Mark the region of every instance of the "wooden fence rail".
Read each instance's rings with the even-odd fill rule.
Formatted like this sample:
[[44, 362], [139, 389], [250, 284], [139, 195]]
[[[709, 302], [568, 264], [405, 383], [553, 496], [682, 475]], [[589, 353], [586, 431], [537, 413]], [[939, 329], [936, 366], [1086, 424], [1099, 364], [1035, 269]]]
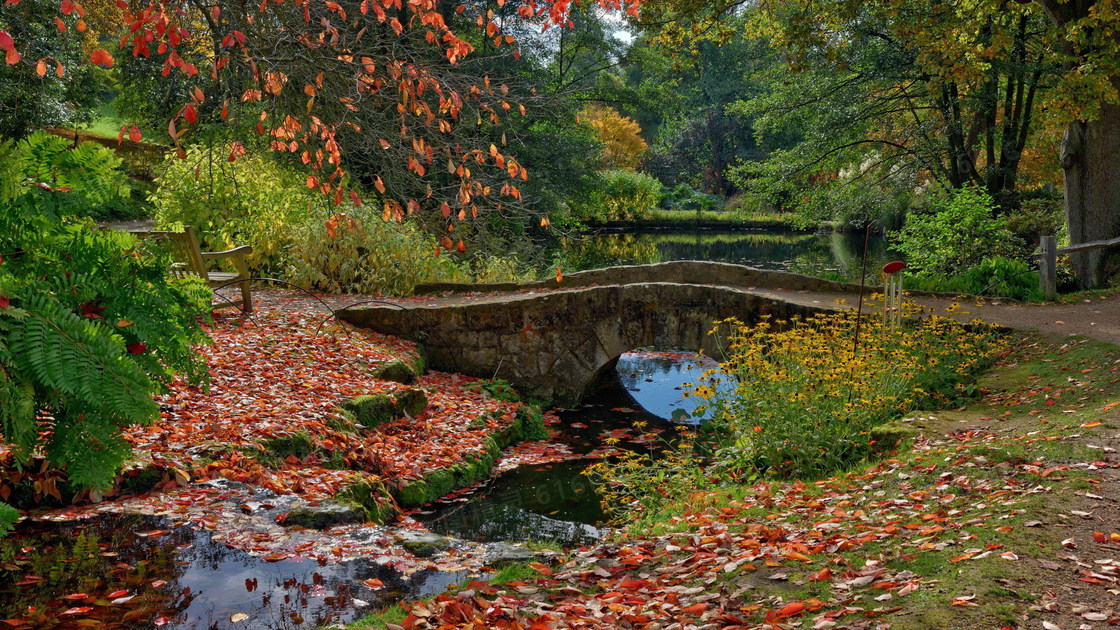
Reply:
[[1058, 255], [1104, 248], [1120, 245], [1120, 238], [1082, 243], [1057, 249], [1056, 236], [1042, 236], [1040, 240], [1040, 254], [1036, 255], [1040, 258], [1040, 286], [1047, 300], [1052, 299], [1056, 293], [1057, 280], [1056, 275], [1056, 260]]

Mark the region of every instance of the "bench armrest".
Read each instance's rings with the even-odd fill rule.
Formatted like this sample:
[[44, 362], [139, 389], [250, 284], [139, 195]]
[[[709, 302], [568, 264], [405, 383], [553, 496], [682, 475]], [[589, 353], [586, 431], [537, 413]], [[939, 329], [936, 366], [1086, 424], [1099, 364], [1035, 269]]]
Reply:
[[252, 252], [252, 247], [248, 245], [244, 245], [232, 249], [216, 252], [201, 252], [201, 256], [204, 260], [238, 256], [242, 256]]

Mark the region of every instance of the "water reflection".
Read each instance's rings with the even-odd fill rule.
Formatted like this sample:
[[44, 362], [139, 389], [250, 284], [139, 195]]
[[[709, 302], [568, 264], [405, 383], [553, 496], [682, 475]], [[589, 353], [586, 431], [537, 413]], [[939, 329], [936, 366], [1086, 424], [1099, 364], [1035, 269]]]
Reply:
[[[465, 574], [421, 571], [406, 577], [392, 568], [363, 558], [330, 564], [309, 560], [266, 561], [212, 539], [210, 532], [175, 524], [162, 517], [107, 514], [80, 524], [23, 524], [0, 548], [0, 619], [25, 619], [24, 628], [68, 629], [90, 627], [189, 629], [259, 628], [264, 630], [309, 627], [353, 620], [366, 612], [365, 604], [384, 605], [402, 598], [422, 598], [442, 592], [447, 586], [465, 580]], [[385, 585], [375, 591], [363, 582], [375, 577]], [[27, 575], [43, 576], [41, 580], [28, 584]]]
[[598, 497], [588, 479], [579, 473], [588, 465], [588, 460], [576, 460], [540, 466], [521, 466], [493, 480], [490, 484], [469, 496], [459, 497], [431, 506], [427, 513], [418, 516], [430, 530], [447, 535], [481, 541], [501, 541], [514, 542], [545, 541], [567, 547], [574, 547], [591, 543], [600, 538], [605, 532], [595, 525], [605, 519]]
[[[696, 397], [682, 397], [689, 385], [693, 383], [707, 370], [717, 367], [718, 363], [712, 358], [692, 353], [676, 351], [641, 350], [623, 354], [618, 361], [616, 370], [620, 381], [637, 403], [646, 411], [664, 419], [686, 424], [699, 424], [708, 414], [696, 410], [706, 402]], [[733, 383], [727, 382], [722, 386], [733, 390]]]
[[[706, 260], [739, 264], [765, 269], [793, 271], [799, 273], [857, 280], [864, 247], [864, 235], [852, 233], [829, 233], [821, 234], [765, 229], [730, 231], [673, 229], [661, 231], [635, 232], [602, 232], [571, 241], [559, 254], [561, 267], [572, 271], [620, 265], [644, 264], [680, 260]], [[876, 270], [894, 254], [888, 252], [885, 240], [880, 236], [873, 236], [869, 242], [868, 269]]]

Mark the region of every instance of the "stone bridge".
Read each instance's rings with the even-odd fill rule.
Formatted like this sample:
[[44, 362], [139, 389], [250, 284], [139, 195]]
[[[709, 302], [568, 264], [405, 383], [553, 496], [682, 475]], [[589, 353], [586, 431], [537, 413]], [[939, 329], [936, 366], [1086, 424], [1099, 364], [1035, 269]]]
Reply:
[[713, 322], [733, 316], [751, 324], [766, 314], [778, 320], [833, 309], [835, 304], [796, 298], [794, 294], [763, 292], [762, 288], [849, 294], [859, 287], [787, 273], [766, 271], [735, 265], [686, 261], [604, 269], [572, 274], [557, 284], [556, 280], [515, 285], [429, 285], [428, 291], [474, 291], [471, 295], [445, 297], [395, 307], [387, 305], [357, 306], [337, 312], [341, 319], [376, 331], [423, 342], [431, 367], [486, 378], [503, 378], [529, 396], [567, 405], [579, 400], [624, 352], [643, 347], [655, 347], [700, 350], [719, 359], [722, 355], [717, 335], [709, 335]]

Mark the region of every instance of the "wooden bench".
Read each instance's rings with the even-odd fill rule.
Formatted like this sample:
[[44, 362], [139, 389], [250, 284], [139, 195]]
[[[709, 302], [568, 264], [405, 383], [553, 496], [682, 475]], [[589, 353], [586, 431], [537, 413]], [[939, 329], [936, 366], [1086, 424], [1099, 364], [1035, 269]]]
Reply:
[[[196, 231], [188, 226], [183, 232], [171, 231], [137, 231], [132, 233], [139, 238], [157, 241], [169, 249], [175, 263], [172, 269], [172, 274], [177, 277], [196, 277], [206, 281], [213, 289], [238, 280], [247, 280], [239, 283], [242, 299], [235, 301], [229, 301], [217, 306], [238, 306], [245, 312], [252, 312], [252, 306], [248, 266], [245, 260], [245, 255], [252, 252], [251, 246], [240, 246], [229, 250], [217, 252], [205, 252], [201, 251]], [[236, 272], [216, 272], [208, 269], [207, 261], [214, 260], [230, 257]]]

